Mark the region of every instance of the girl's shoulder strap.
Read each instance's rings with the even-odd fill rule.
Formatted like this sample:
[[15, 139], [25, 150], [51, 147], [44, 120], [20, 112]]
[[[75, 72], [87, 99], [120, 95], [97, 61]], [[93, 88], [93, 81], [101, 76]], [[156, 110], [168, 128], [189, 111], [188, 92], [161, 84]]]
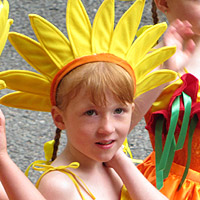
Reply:
[[61, 166], [55, 167], [51, 165], [39, 164], [37, 163], [32, 166], [34, 170], [40, 171], [44, 171], [44, 172], [40, 177], [36, 183], [36, 187], [38, 188], [40, 182], [43, 177], [48, 173], [54, 171], [58, 171], [63, 173], [67, 175], [72, 181], [76, 187], [82, 199], [83, 200], [85, 200], [85, 198], [82, 193], [80, 187], [81, 186], [89, 195], [92, 199], [95, 199], [94, 195], [92, 194], [86, 185], [81, 178], [71, 171], [69, 170], [70, 168], [75, 169], [77, 169], [79, 167], [79, 163], [77, 162], [72, 162], [72, 163], [66, 166]]

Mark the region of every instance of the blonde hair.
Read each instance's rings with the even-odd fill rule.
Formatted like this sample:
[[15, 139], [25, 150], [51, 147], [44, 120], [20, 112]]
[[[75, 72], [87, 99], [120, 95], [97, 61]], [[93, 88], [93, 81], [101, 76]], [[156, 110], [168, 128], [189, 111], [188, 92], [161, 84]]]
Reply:
[[86, 88], [87, 92], [91, 95], [91, 101], [96, 105], [102, 106], [106, 104], [106, 99], [105, 94], [107, 90], [111, 91], [118, 101], [124, 104], [129, 103], [133, 103], [134, 93], [134, 81], [127, 71], [120, 66], [112, 63], [104, 62], [95, 62], [91, 63], [85, 64], [78, 67], [65, 76], [59, 85], [57, 90], [56, 99], [57, 106], [62, 109], [64, 109], [68, 105], [69, 101], [75, 97], [82, 88]]

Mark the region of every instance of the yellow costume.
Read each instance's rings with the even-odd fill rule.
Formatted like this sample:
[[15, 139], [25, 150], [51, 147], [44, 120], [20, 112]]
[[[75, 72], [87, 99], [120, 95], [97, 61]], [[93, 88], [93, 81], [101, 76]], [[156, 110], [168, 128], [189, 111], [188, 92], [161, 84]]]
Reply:
[[[79, 177], [74, 173], [70, 171], [70, 168], [78, 168], [79, 166], [79, 164], [75, 162], [67, 166], [64, 166], [54, 167], [50, 165], [35, 164], [33, 167], [33, 169], [40, 171], [44, 171], [44, 172], [40, 178], [38, 180], [36, 184], [36, 188], [37, 186], [38, 188], [40, 181], [45, 174], [52, 171], [57, 171], [61, 172], [65, 174], [72, 180], [76, 187], [82, 199], [83, 200], [87, 199], [83, 196], [83, 195], [81, 191], [80, 186], [89, 194], [92, 199], [96, 199], [92, 193], [80, 177]], [[120, 199], [121, 200], [131, 200], [131, 199], [125, 186], [123, 186], [121, 190]]]

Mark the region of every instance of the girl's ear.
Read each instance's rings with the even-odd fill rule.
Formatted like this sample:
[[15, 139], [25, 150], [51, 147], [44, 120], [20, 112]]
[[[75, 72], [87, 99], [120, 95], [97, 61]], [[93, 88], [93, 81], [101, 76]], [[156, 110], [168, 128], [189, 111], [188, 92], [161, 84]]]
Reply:
[[56, 125], [56, 127], [62, 130], [66, 129], [65, 128], [65, 125], [63, 120], [63, 116], [61, 111], [57, 106], [53, 106], [51, 110], [51, 114], [55, 125]]
[[164, 13], [166, 13], [168, 10], [168, 5], [167, 0], [154, 0], [155, 3], [158, 9]]

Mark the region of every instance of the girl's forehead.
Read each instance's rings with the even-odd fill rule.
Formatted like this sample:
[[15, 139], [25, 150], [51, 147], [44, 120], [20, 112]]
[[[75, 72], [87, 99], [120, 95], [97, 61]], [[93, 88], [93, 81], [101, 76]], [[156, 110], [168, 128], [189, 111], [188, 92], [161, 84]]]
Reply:
[[75, 104], [79, 103], [83, 104], [83, 103], [92, 105], [101, 106], [106, 105], [108, 103], [120, 103], [119, 98], [118, 100], [117, 95], [113, 94], [113, 92], [109, 89], [104, 90], [106, 91], [101, 91], [101, 93], [99, 94], [91, 92], [90, 88], [83, 87], [78, 91], [77, 92], [73, 99], [71, 99]]

